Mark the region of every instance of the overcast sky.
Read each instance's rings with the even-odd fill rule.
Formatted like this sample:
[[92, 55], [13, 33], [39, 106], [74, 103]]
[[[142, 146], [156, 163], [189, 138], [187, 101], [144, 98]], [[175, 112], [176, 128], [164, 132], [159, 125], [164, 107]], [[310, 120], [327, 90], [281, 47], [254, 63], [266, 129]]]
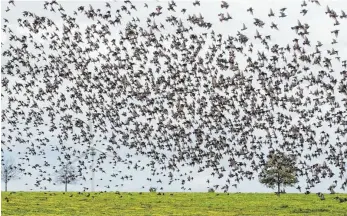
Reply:
[[[334, 26], [332, 19], [325, 14], [327, 4], [340, 15], [341, 10], [347, 11], [347, 1], [343, 0], [329, 1], [320, 0], [321, 6], [314, 4], [308, 3], [308, 12], [305, 17], [300, 14], [302, 1], [292, 0], [252, 0], [248, 1], [240, 0], [228, 1], [230, 5], [227, 10], [220, 8], [220, 1], [201, 1], [201, 7], [194, 7], [191, 1], [177, 1], [177, 16], [183, 16], [180, 12], [181, 8], [188, 9], [182, 20], [186, 19], [188, 15], [201, 13], [205, 19], [213, 24], [212, 29], [217, 33], [235, 36], [244, 24], [249, 28], [243, 32], [248, 36], [256, 48], [261, 46], [259, 41], [254, 40], [255, 30], [253, 23], [255, 17], [263, 20], [267, 25], [258, 32], [264, 35], [271, 35], [271, 43], [283, 45], [291, 44], [293, 39], [298, 37], [290, 27], [297, 25], [298, 20], [309, 25], [310, 39], [312, 47], [319, 41], [323, 43], [322, 50], [338, 50], [341, 57], [347, 56], [347, 19], [341, 21], [338, 27]], [[95, 185], [101, 185], [96, 190], [143, 191], [148, 191], [149, 186], [162, 186], [155, 183], [156, 180], [162, 178], [164, 191], [181, 191], [180, 182], [175, 182], [171, 185], [167, 185], [162, 177], [153, 177], [147, 172], [137, 172], [127, 169], [125, 165], [118, 165], [115, 171], [111, 166], [106, 164], [102, 167], [107, 171], [107, 175], [98, 172]], [[46, 15], [58, 24], [62, 24], [61, 18], [43, 10], [43, 3], [39, 1], [15, 1], [16, 7], [5, 13], [8, 1], [1, 1], [1, 17], [9, 20], [9, 25], [15, 34], [27, 34], [28, 32], [16, 27], [17, 19], [23, 11], [27, 10], [42, 15]], [[184, 186], [195, 191], [207, 191], [207, 187], [224, 182], [210, 176], [209, 170], [201, 173], [196, 173], [197, 168], [182, 168], [181, 173], [186, 173], [192, 170], [194, 174], [194, 180]], [[148, 10], [143, 7], [145, 1], [132, 1], [137, 8], [136, 15], [145, 26], [145, 20], [150, 12], [154, 11], [157, 5], [162, 5], [166, 12], [168, 1], [146, 1], [149, 6]], [[11, 181], [8, 186], [9, 190], [42, 190], [33, 185], [37, 174], [33, 169], [31, 178], [24, 176], [19, 180]], [[256, 180], [241, 182], [237, 189], [230, 187], [230, 192], [272, 192], [272, 190], [263, 186]], [[105, 3], [97, 1], [57, 1], [62, 4], [67, 13], [71, 14], [73, 10], [77, 10], [78, 6], [92, 4], [94, 8], [104, 8]], [[49, 151], [47, 146], [46, 158], [31, 156], [30, 164], [42, 163], [46, 161], [53, 164], [57, 159], [58, 153]], [[116, 173], [121, 170], [123, 174], [133, 175], [134, 181], [111, 180], [108, 176], [112, 173]], [[312, 191], [326, 191], [333, 179], [321, 181]], [[83, 186], [90, 187], [90, 181], [82, 181], [75, 185], [70, 186], [70, 190], [78, 191], [83, 190]], [[218, 14], [222, 12], [230, 14], [234, 19], [226, 22], [219, 22]], [[14, 152], [9, 153], [3, 145], [6, 156], [19, 157], [16, 151], [23, 151], [20, 146], [13, 147]], [[332, 45], [331, 42], [334, 37], [330, 31], [340, 29], [338, 40], [338, 44]], [[56, 186], [43, 184], [47, 190], [64, 190], [63, 184]], [[80, 29], [84, 29], [91, 22], [87, 19], [79, 18]], [[9, 44], [8, 35], [2, 31], [1, 42], [5, 45], [2, 49]], [[285, 18], [279, 18], [279, 9], [287, 7]], [[146, 158], [133, 155], [133, 160], [146, 163]], [[112, 11], [121, 5], [120, 1], [115, 2], [111, 1]], [[269, 28], [272, 21], [278, 24], [279, 31]], [[268, 15], [270, 8], [275, 12], [276, 18], [269, 19]], [[51, 136], [50, 141], [52, 146], [57, 145], [59, 140]], [[254, 16], [246, 11], [250, 6], [254, 9]], [[2, 109], [6, 106], [6, 94], [1, 103]], [[173, 29], [166, 24], [166, 32], [172, 33]], [[341, 69], [340, 64], [333, 64], [337, 72]], [[130, 151], [121, 148], [120, 154], [124, 155]], [[333, 133], [333, 130], [323, 126], [322, 130]], [[286, 192], [298, 192], [293, 188], [288, 188]], [[239, 59], [241, 68], [246, 59]], [[131, 18], [124, 16], [123, 24]], [[147, 176], [152, 178], [152, 183], [146, 181]], [[301, 180], [300, 185], [304, 188], [306, 183]], [[98, 149], [106, 149], [100, 143]], [[334, 142], [336, 138], [332, 135], [330, 140]], [[205, 183], [207, 179], [211, 180], [210, 184]], [[162, 24], [166, 16], [162, 15]], [[123, 187], [114, 187], [123, 183]], [[49, 127], [40, 129], [48, 131]], [[34, 39], [43, 42], [39, 37]], [[7, 60], [1, 57], [2, 63]], [[119, 37], [116, 31], [114, 37]], [[72, 142], [67, 145], [75, 146]], [[202, 31], [195, 27], [196, 31]], [[110, 188], [104, 188], [108, 184]]]

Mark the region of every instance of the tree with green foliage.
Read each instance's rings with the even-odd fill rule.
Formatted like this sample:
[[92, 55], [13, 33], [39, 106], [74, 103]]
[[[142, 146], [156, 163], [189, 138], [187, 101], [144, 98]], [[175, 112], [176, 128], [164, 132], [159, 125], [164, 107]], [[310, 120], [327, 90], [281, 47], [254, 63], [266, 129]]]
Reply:
[[269, 155], [264, 167], [259, 175], [259, 181], [268, 187], [274, 189], [277, 185], [277, 195], [279, 196], [281, 192], [281, 187], [292, 186], [299, 181], [296, 174], [297, 170], [296, 163], [296, 157], [291, 155], [287, 155], [282, 152], [271, 152]]

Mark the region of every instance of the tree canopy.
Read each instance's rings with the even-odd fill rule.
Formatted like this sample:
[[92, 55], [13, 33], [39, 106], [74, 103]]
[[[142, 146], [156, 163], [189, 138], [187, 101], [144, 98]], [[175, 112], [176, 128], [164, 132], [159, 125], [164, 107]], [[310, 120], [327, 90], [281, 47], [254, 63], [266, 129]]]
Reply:
[[67, 191], [67, 185], [70, 184], [76, 183], [79, 177], [78, 171], [77, 173], [75, 166], [74, 168], [71, 164], [66, 164], [68, 165], [64, 165], [62, 169], [58, 171], [56, 181], [57, 183], [64, 184], [65, 186], [65, 191]]
[[3, 159], [1, 170], [1, 178], [2, 180], [5, 184], [5, 191], [7, 191], [8, 182], [9, 182], [12, 180], [19, 179], [20, 171], [16, 165], [14, 159], [12, 158], [5, 158], [7, 159]]
[[274, 152], [269, 154], [268, 159], [265, 164], [265, 165], [259, 175], [259, 181], [263, 184], [272, 189], [276, 187], [278, 196], [281, 192], [281, 187], [292, 186], [298, 182], [297, 174], [296, 157], [292, 155], [288, 155], [282, 152]]

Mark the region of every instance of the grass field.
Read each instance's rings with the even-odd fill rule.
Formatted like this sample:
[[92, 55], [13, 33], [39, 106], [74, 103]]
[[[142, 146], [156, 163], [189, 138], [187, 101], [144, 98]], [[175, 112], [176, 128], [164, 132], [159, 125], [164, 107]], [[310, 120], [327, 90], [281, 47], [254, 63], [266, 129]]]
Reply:
[[347, 197], [347, 194], [325, 195], [326, 200], [320, 200], [316, 194], [284, 194], [279, 197], [273, 194], [247, 193], [232, 193], [228, 194], [218, 193], [164, 193], [164, 195], [159, 195], [156, 193], [117, 193], [113, 192], [103, 193], [87, 193], [79, 194], [75, 192], [61, 193], [63, 192], [18, 192], [10, 194], [10, 192], [2, 192], [2, 207], [1, 212], [3, 216], [10, 215], [51, 216], [55, 215], [59, 216], [66, 215], [73, 216], [82, 215], [86, 216], [101, 215], [113, 216], [118, 215], [207, 215], [211, 216], [214, 215], [327, 215], [332, 216], [343, 215], [347, 215], [347, 202], [340, 202], [333, 197]]

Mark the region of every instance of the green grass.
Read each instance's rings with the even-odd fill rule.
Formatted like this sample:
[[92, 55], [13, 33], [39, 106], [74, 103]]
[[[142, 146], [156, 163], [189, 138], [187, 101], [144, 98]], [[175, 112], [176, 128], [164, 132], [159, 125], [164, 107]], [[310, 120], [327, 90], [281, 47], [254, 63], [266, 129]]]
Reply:
[[14, 215], [43, 216], [63, 215], [76, 216], [81, 215], [85, 216], [102, 215], [121, 215], [123, 216], [130, 215], [207, 215], [211, 216], [216, 215], [289, 215], [327, 215], [332, 216], [343, 215], [347, 215], [347, 202], [341, 203], [333, 198], [337, 196], [342, 197], [347, 197], [347, 194], [325, 195], [326, 200], [320, 200], [316, 194], [305, 195], [303, 194], [284, 194], [279, 197], [273, 194], [247, 193], [233, 193], [227, 194], [219, 193], [178, 193], [159, 195], [156, 193], [123, 193], [117, 194], [113, 192], [103, 193], [91, 193], [88, 198], [87, 193], [79, 194], [76, 192], [69, 192], [64, 194], [61, 192], [18, 192], [10, 194], [10, 192], [2, 192], [2, 207], [1, 211], [2, 215]]

